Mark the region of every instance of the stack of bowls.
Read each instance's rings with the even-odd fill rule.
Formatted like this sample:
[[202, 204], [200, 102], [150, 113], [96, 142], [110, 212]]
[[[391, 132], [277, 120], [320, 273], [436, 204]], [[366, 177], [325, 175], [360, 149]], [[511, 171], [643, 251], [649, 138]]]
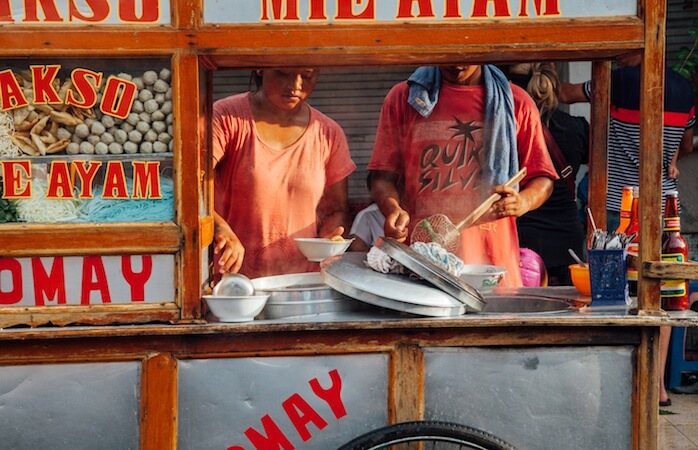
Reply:
[[254, 320], [255, 317], [261, 313], [269, 298], [269, 294], [263, 294], [255, 293], [254, 287], [251, 280], [245, 276], [240, 274], [225, 275], [218, 284], [213, 288], [213, 295], [207, 295], [203, 296], [210, 311], [220, 322], [248, 322]]
[[262, 313], [261, 317], [265, 319], [275, 319], [352, 311], [361, 309], [361, 303], [333, 289], [325, 283], [320, 272], [281, 275], [252, 279], [256, 294], [268, 294], [270, 297]]

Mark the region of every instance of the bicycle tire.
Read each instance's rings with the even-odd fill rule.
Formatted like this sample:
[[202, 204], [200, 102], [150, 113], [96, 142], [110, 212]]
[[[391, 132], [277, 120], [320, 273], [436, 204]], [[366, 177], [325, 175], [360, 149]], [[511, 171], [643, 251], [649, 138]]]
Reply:
[[[461, 449], [498, 450], [517, 450], [502, 439], [481, 430], [455, 423], [435, 421], [414, 421], [395, 424], [376, 429], [366, 433], [341, 446], [338, 450], [376, 450], [398, 448], [393, 446], [411, 443], [432, 444], [432, 446], [414, 448], [439, 449]], [[401, 449], [408, 448], [402, 445]]]

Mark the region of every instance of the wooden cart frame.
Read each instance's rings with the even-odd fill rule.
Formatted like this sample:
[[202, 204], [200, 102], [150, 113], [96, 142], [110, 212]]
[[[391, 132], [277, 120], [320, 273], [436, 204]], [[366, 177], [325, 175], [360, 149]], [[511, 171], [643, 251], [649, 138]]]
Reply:
[[[668, 275], [695, 279], [698, 271], [690, 264], [660, 262], [661, 218], [658, 207], [661, 203], [661, 160], [654, 149], [662, 147], [662, 133], [651, 132], [662, 127], [665, 27], [665, 1], [638, 0], [638, 17], [546, 19], [544, 26], [535, 21], [497, 21], [391, 24], [206, 25], [202, 20], [204, 0], [171, 1], [171, 25], [145, 28], [124, 26], [90, 27], [0, 25], [0, 55], [6, 58], [154, 57], [171, 57], [175, 117], [175, 221], [171, 223], [66, 225], [6, 225], [0, 234], [0, 256], [11, 257], [161, 253], [177, 255], [175, 305], [6, 308], [0, 312], [0, 325], [19, 323], [31, 325], [79, 323], [100, 325], [171, 321], [171, 328], [121, 328], [117, 325], [95, 329], [17, 330], [0, 339], [1, 363], [21, 364], [39, 361], [143, 359], [142, 448], [171, 448], [176, 444], [174, 424], [170, 426], [176, 397], [173, 353], [182, 345], [195, 350], [192, 354], [258, 354], [265, 342], [267, 354], [315, 352], [333, 345], [336, 352], [373, 347], [377, 335], [395, 356], [393, 367], [398, 381], [393, 390], [393, 421], [419, 418], [419, 399], [405, 387], [420, 380], [412, 365], [419, 357], [420, 339], [436, 339], [443, 345], [483, 345], [492, 339], [487, 329], [495, 323], [484, 319], [479, 340], [461, 338], [451, 325], [433, 322], [413, 338], [404, 334], [408, 326], [425, 326], [407, 323], [392, 331], [367, 332], [364, 325], [321, 327], [309, 332], [297, 327], [271, 327], [248, 334], [217, 326], [191, 325], [201, 322], [201, 280], [208, 276], [201, 262], [214, 235], [211, 213], [212, 183], [201, 183], [203, 173], [210, 172], [209, 139], [204, 118], [209, 117], [213, 72], [218, 69], [287, 66], [347, 67], [373, 65], [557, 60], [593, 60], [592, 145], [590, 204], [597, 221], [605, 223], [606, 163], [611, 59], [627, 52], [642, 52], [641, 199], [638, 312], [620, 338], [611, 327], [594, 339], [634, 343], [638, 346], [634, 408], [634, 448], [656, 449], [658, 416], [657, 402], [658, 390], [657, 336], [661, 320], [659, 278]], [[582, 338], [588, 329], [583, 326], [571, 334], [557, 327], [538, 340], [542, 343], [569, 343]], [[522, 326], [533, 333], [536, 324], [499, 322], [497, 326]], [[296, 345], [286, 346], [280, 336], [293, 331]], [[208, 200], [209, 214], [200, 215], [199, 206], [202, 196]], [[58, 337], [63, 345], [45, 345], [48, 337]], [[588, 322], [598, 332], [602, 326], [622, 323]], [[514, 338], [509, 343], [534, 342], [529, 339]]]
[[[593, 60], [594, 90], [590, 204], [597, 221], [605, 224], [606, 146], [610, 60], [623, 53], [638, 51], [643, 52], [640, 186], [643, 190], [639, 260], [647, 262], [640, 270], [640, 310], [659, 310], [658, 278], [670, 270], [682, 271], [673, 263], [660, 263], [661, 216], [653, 213], [661, 202], [661, 181], [654, 175], [662, 169], [653, 149], [662, 147], [662, 133], [646, 132], [662, 126], [665, 7], [664, 2], [649, 0], [639, 2], [640, 17], [572, 19], [545, 19], [544, 26], [535, 21], [501, 21], [352, 25], [208, 25], [203, 23], [203, 0], [172, 3], [172, 25], [142, 29], [118, 26], [100, 28], [47, 26], [18, 26], [3, 27], [0, 55], [8, 58], [93, 57], [172, 57], [175, 125], [176, 215], [175, 223], [150, 223], [127, 226], [107, 224], [78, 226], [4, 225], [0, 241], [3, 256], [31, 256], [160, 253], [177, 255], [177, 308], [142, 308], [98, 311], [92, 307], [84, 319], [104, 323], [121, 318], [127, 322], [133, 313], [146, 320], [190, 320], [200, 318], [201, 265], [181, 262], [201, 261], [202, 253], [211, 241], [213, 231], [211, 215], [200, 217], [198, 207], [203, 188], [211, 199], [211, 185], [198, 182], [210, 162], [197, 151], [208, 148], [205, 121], [211, 98], [212, 72], [217, 69], [274, 66], [356, 66], [402, 64], [439, 64], [465, 62], [493, 62], [551, 60]], [[45, 314], [60, 322], [59, 310], [31, 311], [35, 321]], [[23, 239], [28, 233], [37, 239]], [[75, 240], [77, 233], [85, 239]]]

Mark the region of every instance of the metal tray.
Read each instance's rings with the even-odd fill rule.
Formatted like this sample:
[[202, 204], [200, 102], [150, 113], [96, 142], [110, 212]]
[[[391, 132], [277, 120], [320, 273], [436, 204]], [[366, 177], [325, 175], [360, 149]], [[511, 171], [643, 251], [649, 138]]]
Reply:
[[486, 305], [486, 300], [474, 287], [439, 267], [415, 251], [410, 247], [388, 237], [382, 237], [376, 242], [376, 246], [395, 260], [439, 289], [454, 297], [470, 308], [475, 311], [482, 311]]
[[262, 319], [274, 319], [361, 310], [363, 305], [355, 300], [333, 289], [324, 282], [322, 275], [318, 272], [312, 272], [264, 277], [252, 279], [256, 294], [267, 294], [271, 296], [261, 314]]
[[369, 268], [365, 265], [366, 253], [356, 252], [351, 252], [327, 259], [320, 263], [321, 271], [324, 281], [336, 290], [353, 298], [372, 305], [389, 309], [419, 315], [437, 317], [453, 317], [465, 314], [466, 310], [465, 305], [455, 298], [427, 283], [411, 279], [405, 275], [380, 273]]
[[306, 273], [287, 274], [256, 278], [251, 281], [256, 293], [257, 292], [271, 295], [270, 301], [297, 301], [322, 300], [340, 297], [338, 293], [332, 290], [323, 280], [322, 275], [318, 272], [310, 272]]

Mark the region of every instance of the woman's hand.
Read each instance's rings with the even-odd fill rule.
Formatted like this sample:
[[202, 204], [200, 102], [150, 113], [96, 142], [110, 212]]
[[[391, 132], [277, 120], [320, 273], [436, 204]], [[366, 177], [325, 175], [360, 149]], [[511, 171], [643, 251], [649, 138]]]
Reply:
[[221, 217], [214, 213], [215, 232], [214, 235], [214, 248], [213, 246], [214, 255], [218, 255], [218, 261], [219, 273], [223, 274], [232, 273], [237, 273], [240, 269], [244, 260], [245, 248], [237, 236], [226, 222]]
[[317, 236], [325, 238], [341, 237], [345, 231], [349, 223], [348, 182], [348, 177], [338, 182], [326, 187], [320, 200], [317, 209], [318, 223]]

